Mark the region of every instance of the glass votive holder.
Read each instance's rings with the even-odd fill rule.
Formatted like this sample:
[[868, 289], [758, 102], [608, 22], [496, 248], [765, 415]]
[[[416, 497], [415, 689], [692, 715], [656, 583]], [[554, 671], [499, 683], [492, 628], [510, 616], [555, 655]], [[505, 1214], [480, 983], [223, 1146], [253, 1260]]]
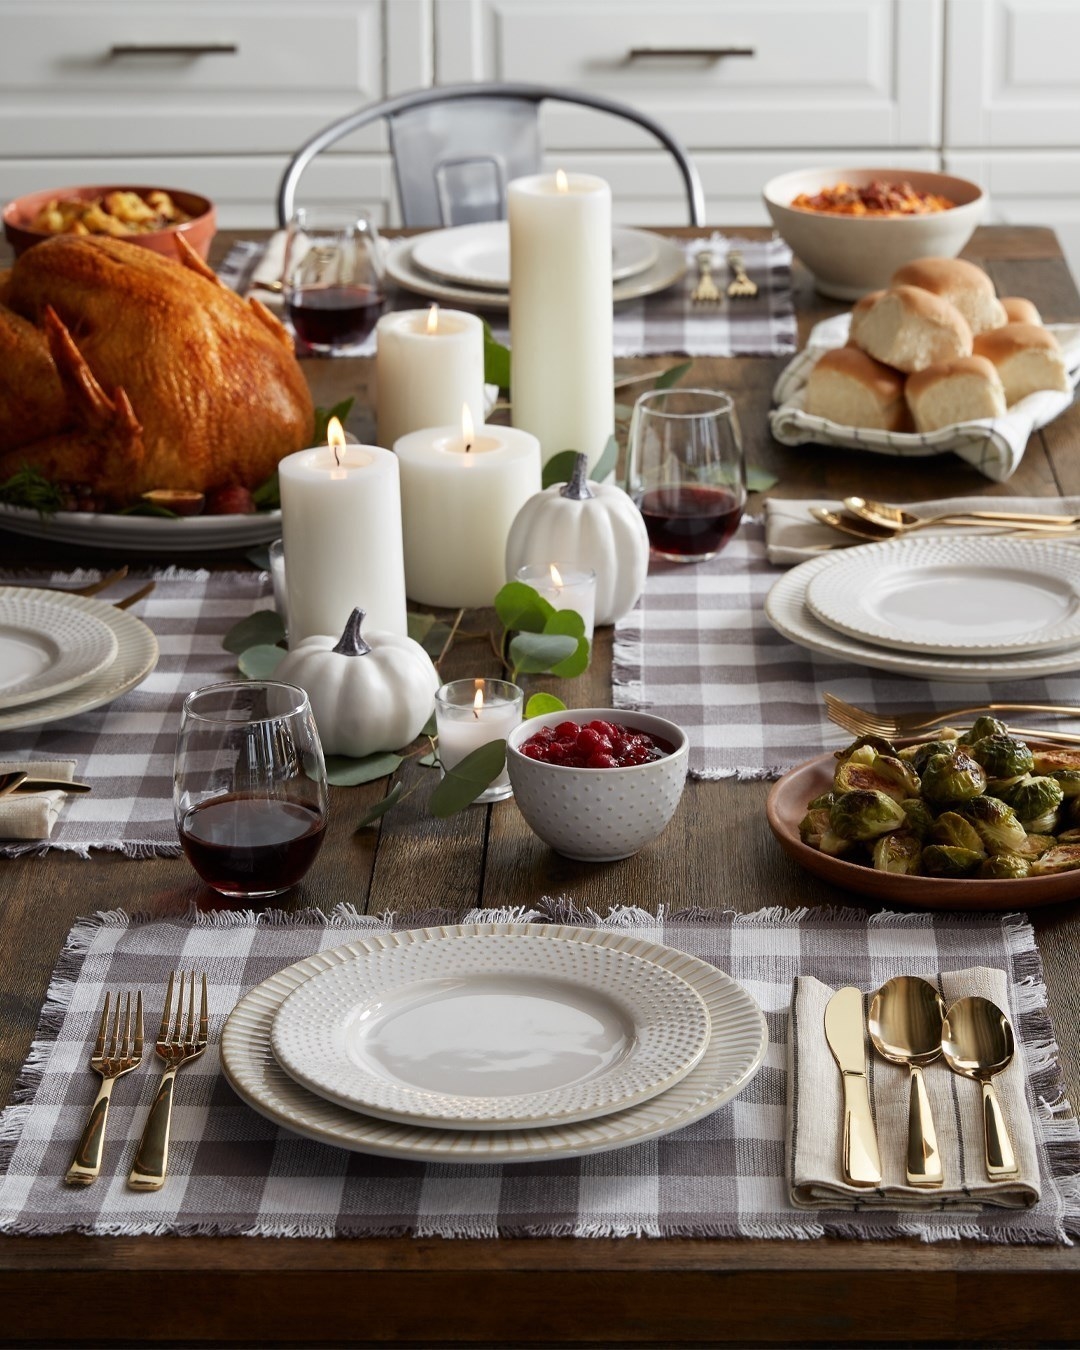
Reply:
[[584, 621], [586, 638], [592, 643], [595, 620], [597, 578], [594, 570], [574, 563], [557, 561], [525, 564], [516, 570], [515, 579], [531, 586], [557, 610], [567, 609], [577, 611]]
[[271, 542], [268, 549], [269, 555], [269, 568], [271, 577], [275, 610], [285, 626], [287, 639], [289, 622], [288, 613], [288, 597], [283, 542], [280, 538]]
[[[494, 740], [504, 740], [522, 720], [523, 692], [518, 686], [500, 679], [475, 678], [452, 681], [440, 687], [435, 696], [435, 709], [439, 760], [443, 771], [453, 767], [473, 751]], [[480, 803], [502, 800], [513, 795], [506, 769], [475, 800]]]

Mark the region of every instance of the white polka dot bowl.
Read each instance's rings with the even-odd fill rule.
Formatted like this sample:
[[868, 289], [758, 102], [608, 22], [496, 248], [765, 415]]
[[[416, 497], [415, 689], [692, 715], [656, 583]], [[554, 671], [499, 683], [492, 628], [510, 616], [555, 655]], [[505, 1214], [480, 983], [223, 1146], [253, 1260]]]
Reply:
[[[513, 730], [507, 740], [507, 767], [516, 803], [530, 828], [555, 851], [573, 860], [593, 862], [614, 861], [631, 856], [662, 833], [676, 811], [687, 776], [689, 741], [684, 731], [674, 722], [654, 715], [607, 708], [589, 708], [543, 714], [525, 721]], [[519, 747], [544, 726], [556, 726], [565, 721], [586, 724], [595, 720], [611, 722], [658, 737], [675, 747], [673, 753], [645, 764], [618, 768], [577, 768], [535, 760], [522, 753]]]

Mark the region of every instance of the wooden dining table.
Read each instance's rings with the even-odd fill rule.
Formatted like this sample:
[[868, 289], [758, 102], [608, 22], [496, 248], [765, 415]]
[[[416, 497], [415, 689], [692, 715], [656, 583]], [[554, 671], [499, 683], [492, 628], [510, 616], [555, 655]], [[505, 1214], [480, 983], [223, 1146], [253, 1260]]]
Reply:
[[[960, 1241], [637, 1239], [291, 1239], [68, 1236], [0, 1238], [0, 1345], [398, 1345], [429, 1346], [888, 1344], [1066, 1345], [1080, 1343], [1080, 1246], [1010, 1247]], [[778, 847], [765, 823], [766, 782], [689, 780], [677, 816], [661, 838], [624, 862], [590, 865], [558, 857], [532, 833], [511, 801], [436, 820], [425, 811], [426, 786], [386, 815], [377, 828], [356, 832], [356, 822], [386, 791], [386, 781], [333, 790], [327, 840], [307, 879], [278, 902], [289, 909], [349, 902], [365, 913], [395, 912], [399, 922], [434, 907], [459, 914], [478, 906], [528, 906], [544, 895], [564, 895], [601, 913], [616, 905], [752, 909], [852, 903], [853, 898], [802, 872]], [[220, 904], [182, 857], [128, 858], [100, 851], [88, 859], [54, 851], [0, 861], [0, 1104], [7, 1101], [27, 1053], [64, 938], [78, 915], [111, 908], [157, 914]], [[750, 464], [777, 474], [776, 497], [861, 495], [900, 502], [967, 494], [1046, 496], [1080, 494], [1080, 409], [1075, 405], [1032, 438], [1016, 475], [995, 485], [955, 457], [907, 460], [811, 446], [788, 450], [770, 439], [767, 421], [771, 387], [786, 358], [696, 358], [688, 383], [725, 389], [735, 398]], [[988, 270], [1000, 294], [1028, 296], [1048, 322], [1080, 322], [1080, 298], [1052, 230], [1034, 227], [989, 227], [978, 230], [964, 254]], [[1080, 906], [1073, 901], [1032, 912], [1070, 1099], [1080, 1100]], [[0, 532], [0, 569], [130, 564], [137, 569], [195, 559], [89, 551]], [[318, 406], [355, 396], [349, 427], [363, 432], [373, 403], [373, 362], [351, 358], [303, 362]], [[612, 629], [599, 629], [590, 670], [572, 682], [534, 678], [529, 690], [549, 688], [573, 707], [611, 703]], [[490, 643], [467, 636], [455, 642], [441, 664], [443, 678], [500, 673]], [[798, 263], [793, 271], [801, 345], [813, 323], [844, 308], [819, 296]], [[679, 358], [651, 357], [617, 362], [620, 375], [662, 369]], [[197, 560], [211, 567], [249, 567], [239, 554], [218, 554]], [[430, 771], [407, 762], [405, 784], [430, 783]], [[222, 233], [215, 242], [216, 259], [236, 236]], [[470, 632], [495, 620], [470, 614]]]

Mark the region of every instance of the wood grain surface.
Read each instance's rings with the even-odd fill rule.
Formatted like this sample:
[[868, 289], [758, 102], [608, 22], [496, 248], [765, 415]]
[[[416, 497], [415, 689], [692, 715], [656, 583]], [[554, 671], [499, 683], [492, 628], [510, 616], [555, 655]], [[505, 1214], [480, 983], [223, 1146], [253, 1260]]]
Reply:
[[[1080, 1249], [984, 1247], [974, 1243], [607, 1240], [432, 1241], [113, 1238], [0, 1238], [0, 1345], [137, 1345], [668, 1346], [812, 1344], [1067, 1345], [1080, 1343]], [[753, 908], [850, 903], [850, 897], [798, 869], [771, 838], [763, 810], [769, 784], [690, 781], [676, 818], [658, 841], [624, 862], [594, 866], [561, 860], [533, 836], [510, 801], [438, 821], [425, 814], [424, 789], [385, 817], [378, 828], [356, 833], [355, 822], [387, 785], [333, 790], [328, 839], [308, 879], [280, 902], [288, 909], [349, 901], [367, 912], [532, 903], [538, 896], [564, 894], [601, 911], [615, 904]], [[0, 1103], [7, 1099], [30, 1042], [63, 939], [77, 915], [113, 907], [159, 912], [189, 901], [211, 908], [219, 903], [181, 859], [128, 860], [101, 852], [90, 861], [51, 853], [0, 864]], [[766, 421], [771, 388], [784, 359], [697, 359], [693, 380], [734, 394], [751, 463], [779, 473], [778, 497], [860, 494], [900, 502], [962, 494], [1043, 495], [1080, 492], [1080, 409], [1074, 407], [1033, 439], [1014, 479], [996, 486], [954, 457], [903, 461], [814, 446], [787, 450], [770, 439]], [[1080, 321], [1080, 299], [1051, 230], [995, 227], [978, 231], [965, 254], [989, 270], [1000, 294], [1030, 296], [1048, 321]], [[1072, 901], [1034, 913], [1070, 1096], [1080, 1102], [1080, 907]], [[305, 362], [317, 404], [357, 395], [350, 429], [369, 432], [373, 373], [365, 361]], [[610, 703], [611, 629], [600, 630], [591, 669], [573, 683], [535, 680], [579, 707]], [[46, 545], [0, 533], [0, 567], [72, 567], [89, 561], [75, 548]], [[488, 642], [468, 636], [457, 641], [442, 667], [445, 678], [499, 673]], [[805, 271], [795, 268], [801, 342], [812, 323], [844, 308], [815, 295]], [[103, 565], [175, 562], [109, 553], [93, 560]], [[620, 362], [620, 373], [664, 368], [663, 357]], [[247, 565], [226, 553], [200, 560], [217, 567]], [[492, 615], [469, 614], [470, 631], [491, 625]], [[231, 240], [219, 234], [217, 256]]]

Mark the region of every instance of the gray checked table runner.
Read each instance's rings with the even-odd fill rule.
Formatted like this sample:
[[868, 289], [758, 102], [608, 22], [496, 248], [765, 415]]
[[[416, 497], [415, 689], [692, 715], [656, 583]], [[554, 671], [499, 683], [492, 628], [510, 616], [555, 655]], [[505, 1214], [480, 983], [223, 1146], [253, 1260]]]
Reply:
[[[540, 901], [534, 911], [473, 911], [466, 921], [553, 921], [616, 928], [690, 952], [730, 973], [759, 1002], [768, 1022], [770, 1045], [763, 1067], [741, 1095], [699, 1121], [665, 1137], [585, 1158], [495, 1166], [395, 1161], [336, 1149], [278, 1128], [243, 1104], [221, 1076], [217, 1050], [223, 1019], [249, 988], [292, 962], [392, 925], [343, 907], [332, 915], [219, 912], [142, 923], [113, 912], [81, 921], [70, 934], [12, 1103], [0, 1118], [0, 1232], [42, 1235], [70, 1231], [107, 1235], [196, 1234], [279, 1236], [699, 1236], [777, 1238], [917, 1236], [925, 1240], [962, 1237], [993, 1243], [1063, 1243], [1080, 1227], [1080, 1146], [1076, 1121], [1064, 1094], [1033, 931], [1021, 916], [872, 915], [857, 911], [695, 913], [658, 918], [628, 907], [601, 918], [562, 901]], [[789, 1005], [796, 975], [870, 990], [900, 971], [925, 975], [976, 967], [1004, 970], [1036, 1142], [1041, 1197], [1032, 1208], [917, 1213], [796, 1209], [792, 1204], [787, 1121]], [[68, 1189], [62, 1179], [98, 1084], [86, 1063], [105, 990], [143, 990], [149, 1025], [158, 1017], [168, 972], [180, 966], [207, 970], [211, 1000], [211, 1048], [178, 1075], [169, 1178], [158, 1193], [132, 1192], [125, 1180], [159, 1074], [152, 1057], [116, 1085], [109, 1119], [102, 1175], [93, 1187]]]

